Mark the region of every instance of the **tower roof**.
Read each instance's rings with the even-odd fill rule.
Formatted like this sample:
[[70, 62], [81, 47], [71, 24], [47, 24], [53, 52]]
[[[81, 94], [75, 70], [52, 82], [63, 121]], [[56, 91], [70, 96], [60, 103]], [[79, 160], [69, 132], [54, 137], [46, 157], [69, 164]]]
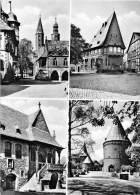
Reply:
[[114, 125], [113, 123], [110, 129], [106, 138], [105, 137], [105, 141], [120, 141], [118, 140], [123, 141], [128, 141], [130, 142], [129, 138], [128, 138], [122, 125], [118, 117], [117, 116], [117, 121]]
[[40, 15], [37, 28], [36, 33], [43, 33], [44, 34], [42, 22], [41, 17]]
[[[119, 37], [118, 35], [119, 40], [119, 42], [117, 38], [117, 41], [115, 37], [114, 41], [116, 42], [112, 43], [114, 42], [110, 43], [113, 44], [117, 42], [117, 44], [120, 44], [116, 46], [119, 46], [125, 49], [125, 47], [121, 34], [118, 23], [115, 11], [114, 11], [108, 19], [103, 23], [101, 28], [99, 30], [96, 35], [95, 34], [92, 40], [92, 48], [94, 48], [102, 46], [105, 42], [110, 31], [113, 24], [114, 23], [116, 24], [116, 28], [119, 33]], [[111, 34], [113, 34], [112, 31]], [[115, 32], [116, 34], [116, 31]]]
[[8, 21], [13, 22], [17, 22], [18, 24], [17, 16], [13, 13], [12, 9], [12, 5], [10, 0], [9, 2], [10, 6], [10, 11], [8, 15], [9, 16]]

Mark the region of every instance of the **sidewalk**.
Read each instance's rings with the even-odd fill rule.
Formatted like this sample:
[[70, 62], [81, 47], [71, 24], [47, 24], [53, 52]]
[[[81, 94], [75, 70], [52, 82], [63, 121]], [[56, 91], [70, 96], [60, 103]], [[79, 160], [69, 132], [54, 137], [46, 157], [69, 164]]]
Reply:
[[111, 99], [115, 100], [113, 99], [120, 100], [140, 100], [140, 95], [138, 96], [134, 96], [123, 94], [109, 92], [97, 90], [86, 89], [74, 88], [70, 88], [69, 92], [70, 98], [71, 99], [107, 99], [111, 100]]

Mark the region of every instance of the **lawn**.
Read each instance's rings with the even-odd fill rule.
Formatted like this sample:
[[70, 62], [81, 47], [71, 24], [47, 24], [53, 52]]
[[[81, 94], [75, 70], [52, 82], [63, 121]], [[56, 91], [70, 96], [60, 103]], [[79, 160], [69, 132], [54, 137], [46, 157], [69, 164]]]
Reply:
[[70, 79], [70, 87], [73, 88], [89, 89], [98, 90], [109, 92], [119, 93], [123, 94], [132, 95], [140, 95], [140, 75], [138, 74], [130, 74], [124, 73], [126, 74], [82, 74], [72, 75]]

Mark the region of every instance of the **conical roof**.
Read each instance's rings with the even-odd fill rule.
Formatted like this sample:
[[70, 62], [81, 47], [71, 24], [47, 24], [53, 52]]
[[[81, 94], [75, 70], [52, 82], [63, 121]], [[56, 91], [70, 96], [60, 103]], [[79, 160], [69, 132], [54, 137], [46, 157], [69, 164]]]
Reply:
[[44, 35], [42, 22], [41, 20], [41, 16], [39, 19], [37, 28], [36, 33], [43, 33]]
[[117, 120], [117, 121], [114, 125], [113, 123], [110, 129], [106, 138], [105, 137], [105, 141], [128, 141], [130, 142], [129, 138], [128, 138], [122, 125], [118, 117]]

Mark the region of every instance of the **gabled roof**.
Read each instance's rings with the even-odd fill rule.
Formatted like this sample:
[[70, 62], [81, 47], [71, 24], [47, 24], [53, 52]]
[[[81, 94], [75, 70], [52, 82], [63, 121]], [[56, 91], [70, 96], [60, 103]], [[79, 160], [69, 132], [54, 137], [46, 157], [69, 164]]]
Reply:
[[43, 27], [41, 19], [41, 16], [39, 19], [37, 28], [36, 33], [40, 33], [44, 34]]
[[[115, 22], [117, 27], [117, 29], [119, 33], [120, 43], [117, 42], [119, 41], [116, 41], [118, 45], [125, 49], [125, 47], [121, 34], [118, 23], [115, 11], [114, 11], [112, 15], [103, 23], [101, 28], [100, 29], [97, 33], [95, 36], [94, 34], [94, 36], [91, 43], [92, 44], [91, 48], [97, 48], [103, 46], [103, 45], [107, 39], [107, 37], [111, 29], [111, 27], [113, 24], [113, 22]], [[110, 44], [114, 44], [113, 42]]]
[[8, 31], [12, 31], [14, 29], [10, 28], [0, 17], [0, 32], [1, 30]]
[[[38, 128], [35, 126], [33, 126], [33, 125], [40, 113], [42, 113], [41, 109], [38, 109], [35, 113], [31, 115], [27, 115], [18, 111], [1, 104], [0, 105], [0, 124], [6, 127], [4, 129], [0, 127], [0, 135], [8, 136], [9, 137], [18, 139], [31, 142], [39, 142], [44, 144], [48, 144], [54, 146], [58, 148], [63, 149], [63, 147], [56, 141], [54, 137], [50, 135], [49, 129], [46, 130]], [[18, 128], [20, 131], [20, 133], [18, 132], [17, 131]]]
[[135, 41], [140, 38], [140, 32], [133, 32], [131, 39], [129, 43], [129, 45], [127, 51], [128, 52], [131, 44], [132, 44], [134, 36], [136, 35], [137, 37], [135, 40]]
[[130, 141], [127, 135], [126, 134], [124, 129], [118, 117], [117, 116], [117, 121], [114, 125], [113, 123], [110, 129], [106, 138], [105, 137], [105, 142], [110, 141], [126, 141], [130, 142]]

